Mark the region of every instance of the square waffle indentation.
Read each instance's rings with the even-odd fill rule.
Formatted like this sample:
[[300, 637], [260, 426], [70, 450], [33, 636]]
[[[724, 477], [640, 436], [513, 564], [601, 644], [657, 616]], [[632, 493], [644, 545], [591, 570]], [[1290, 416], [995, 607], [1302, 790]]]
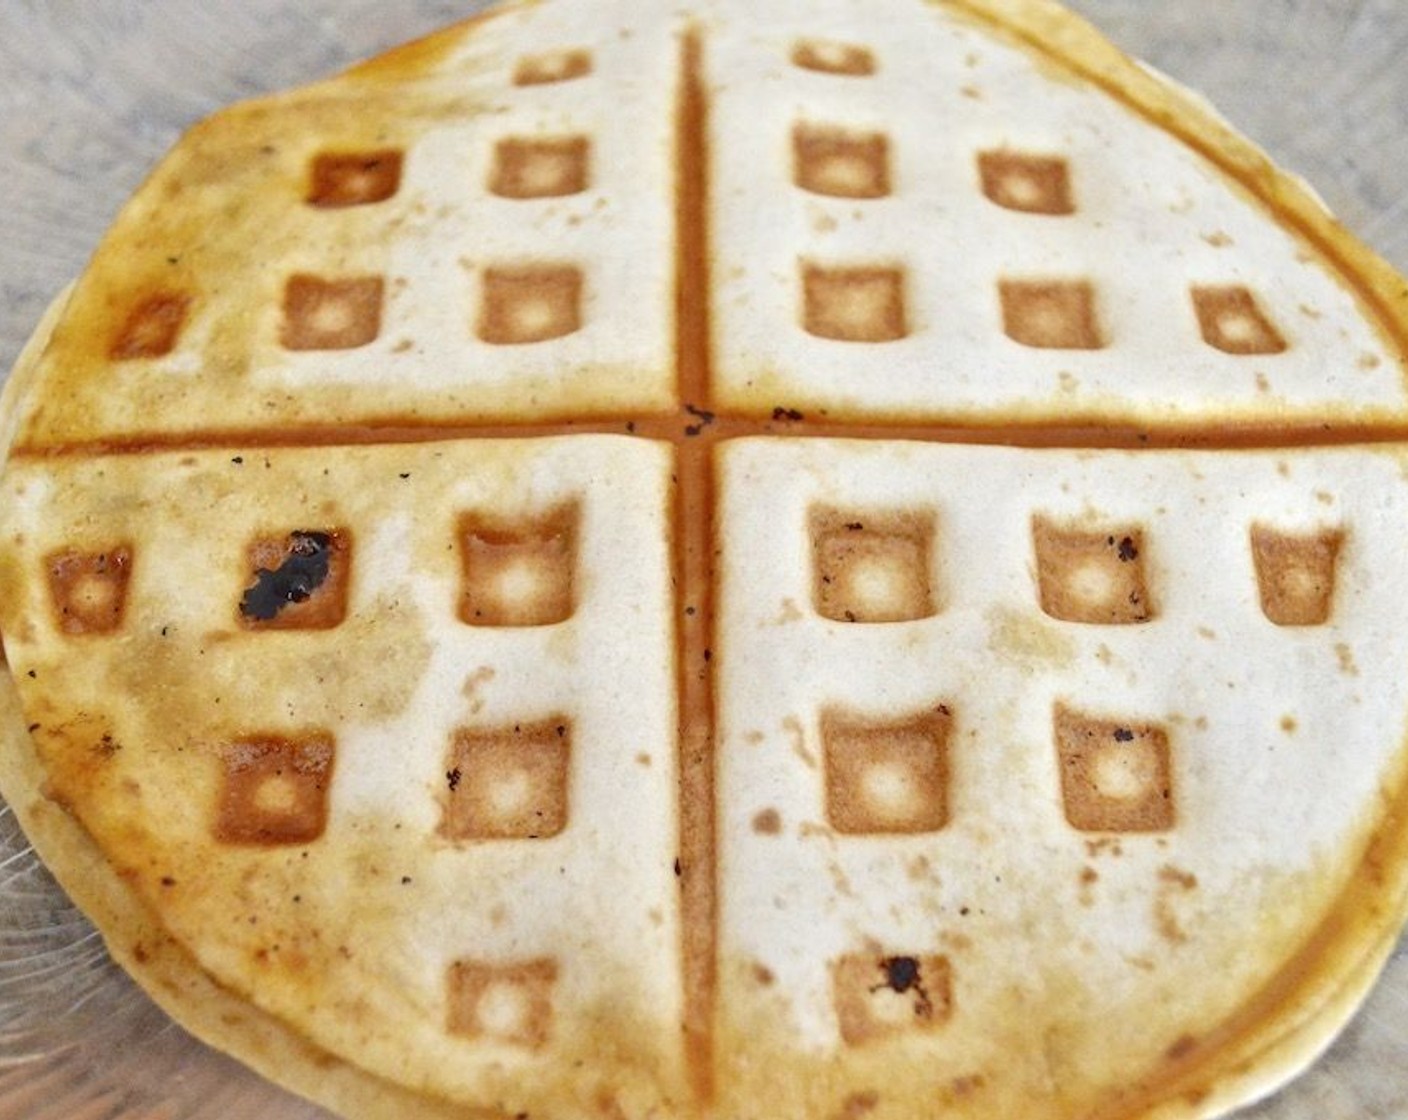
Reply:
[[879, 953], [849, 953], [832, 962], [833, 1005], [841, 1038], [848, 1046], [859, 1046], [903, 1033], [935, 1030], [951, 1019], [954, 1009], [952, 968], [947, 956], [928, 954], [885, 956]]
[[588, 50], [572, 48], [545, 52], [520, 58], [516, 64], [512, 79], [513, 85], [526, 86], [558, 83], [581, 78], [591, 73], [593, 68], [592, 57]]
[[447, 1007], [446, 1029], [449, 1034], [472, 1039], [480, 1038], [536, 1050], [547, 1043], [551, 1035], [553, 1012], [553, 994], [558, 974], [557, 962], [551, 958], [538, 958], [514, 963], [497, 963], [475, 960], [459, 960], [451, 964], [446, 975]]
[[341, 529], [314, 530], [302, 529], [254, 538], [247, 550], [248, 575], [237, 611], [240, 624], [246, 629], [261, 630], [305, 629], [315, 630], [330, 629], [341, 624], [346, 614], [351, 561], [350, 533]]
[[141, 300], [130, 311], [109, 347], [109, 357], [116, 361], [159, 358], [169, 354], [175, 347], [190, 307], [191, 300], [188, 294], [176, 292], [156, 292]]
[[944, 827], [948, 820], [948, 744], [952, 723], [951, 709], [945, 704], [931, 709], [899, 718], [878, 719], [833, 709], [822, 714], [821, 724], [824, 758], [827, 821], [838, 833], [868, 835], [934, 832]]
[[811, 39], [795, 42], [791, 54], [791, 62], [797, 67], [818, 72], [841, 76], [861, 77], [874, 75], [877, 68], [873, 52], [864, 46], [830, 40]]
[[1226, 353], [1236, 355], [1273, 355], [1289, 349], [1285, 339], [1260, 307], [1251, 290], [1239, 285], [1194, 286], [1190, 290], [1201, 334], [1206, 344]]
[[461, 515], [456, 532], [461, 552], [462, 580], [458, 614], [461, 621], [473, 626], [516, 627], [551, 625], [569, 619], [574, 611], [574, 581], [579, 513], [576, 507], [568, 504], [537, 518], [509, 521], [474, 513]]
[[815, 336], [845, 342], [881, 342], [899, 340], [907, 335], [904, 271], [898, 267], [885, 265], [843, 266], [836, 267], [804, 263], [801, 268], [803, 305], [802, 324], [805, 331]]
[[793, 128], [794, 184], [805, 191], [827, 196], [860, 199], [880, 198], [890, 194], [889, 145], [885, 133], [854, 131], [827, 125], [799, 123]]
[[501, 197], [520, 200], [573, 195], [585, 191], [589, 182], [590, 141], [584, 136], [556, 137], [507, 137], [496, 143], [489, 185], [490, 193]]
[[310, 170], [310, 185], [306, 201], [313, 207], [328, 209], [337, 209], [378, 203], [394, 196], [400, 185], [403, 155], [398, 149], [384, 149], [364, 152], [323, 152], [313, 159]]
[[1146, 622], [1156, 616], [1146, 577], [1146, 548], [1142, 529], [1134, 525], [1088, 527], [1061, 524], [1039, 515], [1031, 519], [1040, 603], [1043, 613], [1062, 621], [1091, 624], [1133, 624]]
[[1163, 728], [1152, 724], [1091, 717], [1058, 704], [1054, 708], [1054, 724], [1065, 818], [1072, 827], [1082, 831], [1117, 832], [1143, 832], [1164, 831], [1174, 827], [1176, 817], [1169, 740]]
[[476, 334], [482, 341], [497, 345], [519, 345], [545, 341], [572, 334], [581, 328], [583, 276], [580, 268], [570, 265], [527, 265], [492, 267], [484, 270], [482, 299]]
[[915, 620], [930, 617], [939, 610], [933, 572], [935, 517], [930, 511], [864, 511], [823, 508], [812, 511], [810, 518], [813, 565], [813, 603], [818, 614], [833, 621], [880, 623]]
[[1087, 280], [1016, 280], [1004, 279], [998, 282], [1004, 333], [1014, 341], [1033, 348], [1087, 350], [1104, 348], [1105, 343], [1096, 312], [1096, 299], [1093, 285]]
[[447, 797], [443, 831], [451, 839], [469, 841], [513, 839], [544, 839], [560, 834], [569, 822], [568, 786], [572, 731], [566, 718], [551, 718], [543, 721], [488, 728], [460, 728], [455, 732], [446, 773]]
[[380, 331], [384, 284], [380, 276], [331, 279], [305, 274], [295, 274], [288, 279], [284, 294], [281, 342], [285, 349], [297, 351], [355, 349], [375, 340]]
[[319, 731], [295, 739], [273, 734], [245, 737], [226, 745], [221, 754], [224, 770], [214, 829], [215, 838], [224, 843], [242, 845], [276, 845], [309, 843], [319, 838], [325, 830], [335, 751], [332, 735]]
[[1336, 578], [1336, 566], [1344, 535], [1338, 528], [1306, 533], [1285, 532], [1262, 524], [1253, 524], [1250, 535], [1261, 607], [1266, 618], [1278, 626], [1310, 626], [1326, 624], [1330, 617]]
[[1067, 162], [1061, 157], [1002, 150], [991, 150], [978, 153], [978, 168], [983, 193], [989, 200], [1006, 209], [1044, 215], [1069, 215], [1075, 212]]
[[67, 549], [50, 554], [45, 561], [51, 598], [59, 630], [68, 635], [113, 633], [119, 629], [124, 617], [132, 557], [131, 548], [123, 544], [96, 552]]

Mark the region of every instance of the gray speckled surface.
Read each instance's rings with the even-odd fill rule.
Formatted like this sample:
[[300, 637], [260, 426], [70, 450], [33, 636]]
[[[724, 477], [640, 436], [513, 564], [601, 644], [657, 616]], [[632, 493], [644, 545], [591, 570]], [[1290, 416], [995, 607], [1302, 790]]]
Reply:
[[[319, 76], [472, 12], [483, 4], [442, 0], [250, 0], [238, 4], [179, 0], [0, 0], [0, 369], [8, 369], [49, 299], [80, 270], [115, 211], [183, 128], [224, 103]], [[1232, 122], [1312, 183], [1342, 220], [1398, 266], [1408, 271], [1408, 5], [1398, 0], [1071, 0], [1123, 47], [1209, 97]], [[107, 960], [100, 941], [35, 861], [7, 810], [0, 803], [0, 1120], [180, 1120], [206, 1118], [309, 1120], [325, 1114], [278, 1091], [173, 1028]], [[1365, 1009], [1322, 1061], [1280, 1094], [1242, 1114], [1248, 1120], [1397, 1120], [1408, 1116], [1408, 953], [1402, 944]]]

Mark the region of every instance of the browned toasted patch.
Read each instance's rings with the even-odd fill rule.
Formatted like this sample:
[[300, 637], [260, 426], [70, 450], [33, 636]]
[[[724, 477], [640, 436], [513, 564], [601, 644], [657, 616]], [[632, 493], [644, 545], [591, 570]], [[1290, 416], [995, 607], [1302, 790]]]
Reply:
[[888, 138], [881, 132], [852, 130], [814, 123], [798, 123], [793, 130], [794, 183], [800, 188], [821, 195], [862, 199], [880, 198], [891, 193]]
[[162, 291], [150, 294], [135, 305], [128, 314], [110, 345], [108, 354], [111, 359], [118, 361], [159, 358], [174, 350], [192, 300], [187, 293]]
[[564, 506], [543, 516], [510, 522], [472, 512], [461, 516], [457, 530], [462, 566], [462, 584], [458, 612], [461, 621], [475, 626], [540, 626], [566, 621], [573, 612], [578, 511], [575, 506]]
[[512, 79], [514, 85], [525, 86], [556, 83], [584, 77], [592, 72], [593, 66], [591, 53], [584, 49], [562, 49], [522, 57], [516, 63]]
[[1262, 611], [1271, 622], [1281, 626], [1310, 626], [1325, 624], [1330, 617], [1336, 578], [1336, 565], [1344, 535], [1338, 528], [1306, 533], [1284, 532], [1263, 524], [1253, 524], [1250, 536]]
[[845, 954], [832, 963], [833, 1002], [841, 1037], [847, 1045], [856, 1046], [904, 1032], [933, 1030], [948, 1021], [953, 1013], [952, 970], [948, 957], [929, 954], [885, 956], [874, 953]]
[[813, 603], [819, 615], [838, 621], [869, 623], [893, 622], [927, 618], [937, 613], [937, 595], [933, 576], [936, 523], [933, 512], [925, 510], [866, 511], [817, 508], [810, 514], [813, 566]]
[[550, 1038], [553, 1015], [553, 993], [558, 974], [558, 965], [553, 958], [539, 958], [512, 963], [497, 963], [474, 960], [459, 960], [450, 965], [446, 976], [447, 1032], [469, 1038], [483, 1038], [533, 1049], [543, 1046]]
[[791, 61], [796, 67], [841, 76], [870, 76], [876, 72], [876, 61], [872, 50], [860, 45], [820, 39], [808, 39], [795, 42], [791, 54]]
[[907, 335], [903, 270], [893, 266], [874, 266], [836, 267], [802, 264], [803, 309], [802, 324], [806, 332], [820, 337], [843, 341], [878, 342], [897, 340]]
[[244, 845], [306, 844], [320, 838], [325, 828], [335, 752], [332, 736], [325, 732], [314, 732], [295, 738], [272, 734], [240, 738], [222, 749], [223, 772], [213, 833], [219, 842]]
[[1059, 156], [1041, 155], [1001, 149], [979, 152], [977, 159], [983, 193], [989, 200], [1006, 209], [1049, 215], [1069, 215], [1075, 211], [1067, 161]]
[[329, 629], [340, 625], [346, 614], [351, 562], [351, 536], [345, 529], [299, 530], [256, 537], [247, 548], [248, 573], [236, 612], [241, 627], [254, 630]]
[[952, 723], [951, 708], [942, 704], [904, 717], [879, 719], [837, 710], [825, 711], [820, 722], [825, 762], [826, 812], [828, 823], [839, 832], [850, 834], [879, 834], [933, 832], [948, 822], [948, 744]]
[[57, 628], [69, 635], [110, 633], [119, 629], [124, 616], [133, 552], [128, 545], [120, 544], [97, 551], [66, 549], [51, 554], [44, 560]]
[[565, 716], [490, 728], [460, 728], [455, 732], [446, 768], [443, 831], [450, 839], [466, 841], [546, 838], [559, 834], [567, 826], [569, 811], [568, 785], [572, 730]]
[[1191, 294], [1202, 337], [1207, 344], [1226, 353], [1237, 355], [1266, 355], [1283, 353], [1289, 347], [1276, 327], [1262, 310], [1251, 291], [1242, 285], [1222, 285], [1218, 286], [1192, 286]]
[[529, 199], [572, 195], [586, 190], [589, 183], [590, 141], [584, 135], [553, 137], [507, 137], [496, 143], [489, 185], [490, 193], [506, 198]]
[[1095, 290], [1088, 280], [1016, 280], [1004, 279], [998, 282], [1004, 332], [1013, 340], [1027, 346], [1038, 348], [1087, 350], [1102, 348], [1105, 344], [1097, 318]]
[[343, 208], [377, 203], [391, 198], [399, 190], [403, 158], [402, 152], [395, 149], [382, 149], [368, 152], [322, 152], [312, 160], [307, 203], [320, 208]]
[[1091, 717], [1057, 703], [1053, 717], [1065, 816], [1070, 825], [1082, 831], [1144, 832], [1168, 830], [1176, 823], [1168, 736], [1161, 726]]
[[1146, 550], [1142, 528], [1134, 525], [1090, 527], [1060, 524], [1039, 514], [1031, 519], [1041, 609], [1049, 616], [1063, 621], [1096, 624], [1129, 624], [1146, 622], [1155, 616], [1145, 571]]
[[379, 335], [383, 299], [384, 283], [381, 277], [362, 277], [327, 279], [306, 274], [290, 276], [285, 287], [281, 343], [288, 350], [340, 350], [357, 348], [373, 341]]
[[484, 271], [482, 300], [477, 330], [478, 337], [487, 343], [507, 345], [539, 342], [571, 334], [581, 328], [582, 271], [576, 265], [493, 266]]

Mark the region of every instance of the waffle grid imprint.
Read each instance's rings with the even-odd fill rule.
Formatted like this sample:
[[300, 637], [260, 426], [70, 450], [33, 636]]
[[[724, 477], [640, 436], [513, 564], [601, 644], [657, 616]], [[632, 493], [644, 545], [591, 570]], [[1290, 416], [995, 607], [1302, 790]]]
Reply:
[[1384, 940], [1405, 863], [1384, 826], [1400, 807], [1408, 687], [1408, 392], [1395, 348], [1404, 326], [1335, 235], [1245, 171], [1245, 155], [1154, 127], [1161, 87], [1071, 31], [1070, 59], [1043, 45], [1046, 6], [885, 0], [874, 10], [703, 0], [698, 15], [554, 0], [517, 6], [334, 81], [218, 115], [162, 165], [115, 227], [26, 376], [0, 517], [0, 624], [45, 785], [189, 964], [311, 1050], [280, 1075], [318, 1098], [321, 1061], [394, 1111], [411, 1098], [444, 1115], [590, 1120], [903, 1118], [1211, 1116], [1290, 1070], [1286, 1053], [1327, 1038], [1350, 955]]

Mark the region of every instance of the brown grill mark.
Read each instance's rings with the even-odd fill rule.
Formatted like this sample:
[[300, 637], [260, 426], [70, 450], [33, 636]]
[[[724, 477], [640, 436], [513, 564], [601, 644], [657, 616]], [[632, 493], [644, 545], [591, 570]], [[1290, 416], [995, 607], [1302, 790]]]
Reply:
[[175, 347], [191, 303], [191, 297], [185, 293], [159, 292], [145, 298], [131, 310], [109, 348], [108, 356], [115, 361], [158, 358], [169, 354]]
[[1146, 580], [1144, 535], [1141, 528], [1133, 525], [1088, 527], [1060, 524], [1039, 514], [1031, 520], [1041, 610], [1050, 617], [1063, 621], [1092, 624], [1130, 624], [1146, 622], [1156, 616]]
[[317, 840], [324, 833], [335, 752], [332, 736], [322, 731], [294, 738], [277, 735], [260, 735], [237, 740], [225, 746], [220, 755], [224, 769], [213, 834], [222, 843], [254, 846], [304, 844]]
[[327, 279], [306, 274], [296, 274], [287, 281], [284, 294], [281, 344], [287, 349], [296, 351], [353, 349], [368, 344], [379, 335], [385, 282], [379, 277], [359, 277], [340, 279]]
[[513, 85], [522, 86], [550, 84], [581, 78], [591, 73], [593, 67], [591, 53], [584, 49], [564, 49], [521, 58], [516, 64], [512, 79]]
[[[678, 743], [680, 834], [679, 870], [684, 1049], [690, 1086], [697, 1099], [707, 1101], [713, 1097], [713, 1045], [717, 990], [718, 903], [715, 789], [714, 600], [715, 525], [714, 440], [720, 437], [720, 426], [710, 423], [696, 439], [682, 438], [680, 428], [667, 429], [676, 446], [676, 484], [674, 489], [672, 571], [675, 582], [676, 667], [680, 717]], [[710, 270], [707, 186], [709, 180], [708, 105], [702, 70], [700, 32], [691, 28], [681, 43], [681, 82], [677, 113], [677, 149], [675, 318], [678, 400], [704, 403], [711, 399], [710, 303], [698, 294], [709, 290]]]
[[1067, 822], [1077, 830], [1105, 832], [1149, 832], [1170, 830], [1176, 821], [1168, 737], [1162, 728], [1148, 723], [1124, 722], [1087, 716], [1057, 703], [1053, 718], [1064, 810]]
[[827, 267], [803, 263], [801, 270], [803, 306], [802, 326], [809, 334], [828, 339], [852, 342], [880, 342], [897, 340], [907, 335], [904, 291], [904, 273], [899, 267], [887, 266]]
[[496, 143], [489, 188], [492, 194], [511, 199], [531, 199], [572, 195], [585, 191], [589, 183], [590, 142], [584, 135], [541, 138], [508, 137]]
[[384, 149], [378, 151], [355, 153], [322, 153], [315, 157], [311, 165], [309, 190], [306, 201], [314, 207], [332, 209], [372, 204], [387, 200], [396, 194], [400, 184], [403, 156], [399, 150]]
[[873, 75], [876, 71], [876, 62], [872, 51], [863, 46], [826, 40], [803, 40], [795, 43], [791, 55], [791, 61], [796, 67], [834, 75], [858, 77]]
[[530, 1049], [539, 1049], [550, 1040], [553, 1015], [553, 994], [558, 976], [558, 965], [552, 958], [540, 958], [520, 962], [498, 963], [474, 960], [455, 961], [446, 972], [446, 1029], [451, 1034], [468, 1038], [485, 1038]]
[[68, 549], [50, 554], [45, 561], [51, 600], [58, 628], [67, 635], [112, 633], [120, 628], [124, 615], [131, 569], [132, 552], [128, 545], [119, 545], [95, 552]]
[[468, 841], [548, 838], [560, 834], [568, 824], [571, 727], [566, 717], [551, 717], [544, 720], [491, 728], [461, 728], [455, 733], [445, 771], [452, 776], [446, 784], [443, 832], [451, 840]]
[[1067, 162], [1064, 158], [1001, 150], [980, 152], [977, 158], [979, 174], [983, 193], [989, 200], [1006, 209], [1048, 215], [1068, 215], [1075, 212]]
[[[246, 572], [235, 612], [239, 625], [250, 630], [329, 629], [339, 626], [346, 616], [351, 564], [351, 535], [347, 530], [335, 528], [321, 531], [298, 530], [256, 537], [246, 549]], [[326, 562], [326, 573], [316, 580], [294, 578], [273, 591], [284, 603], [269, 617], [260, 617], [260, 613], [250, 609], [251, 598], [260, 585], [298, 561], [312, 546], [309, 538], [315, 538]]]
[[1196, 286], [1191, 288], [1191, 296], [1203, 340], [1210, 346], [1232, 355], [1272, 355], [1281, 353], [1288, 349], [1288, 345], [1275, 326], [1263, 312], [1253, 294], [1245, 287], [1238, 285]]
[[483, 291], [477, 334], [482, 341], [500, 346], [541, 342], [573, 333], [581, 328], [582, 271], [573, 265], [525, 265], [487, 268], [483, 275]]
[[878, 719], [837, 710], [824, 711], [820, 721], [825, 763], [826, 815], [828, 823], [840, 833], [862, 835], [918, 833], [937, 831], [948, 822], [948, 742], [953, 722], [948, 705], [937, 705], [931, 709], [898, 719]]
[[880, 132], [858, 132], [825, 125], [798, 123], [793, 130], [794, 183], [801, 189], [821, 195], [860, 199], [875, 199], [891, 194], [888, 138]]
[[462, 587], [458, 611], [461, 621], [474, 626], [513, 627], [549, 625], [567, 620], [573, 612], [578, 510], [574, 505], [555, 510], [542, 517], [509, 523], [485, 515], [469, 513], [460, 517], [457, 532], [461, 558]]
[[999, 282], [1004, 334], [1022, 345], [1037, 348], [1086, 350], [1099, 349], [1105, 345], [1097, 319], [1095, 292], [1090, 282], [1083, 280], [1046, 280], [1030, 281], [1004, 279]]
[[1340, 529], [1329, 529], [1307, 533], [1284, 532], [1261, 523], [1251, 527], [1250, 537], [1262, 611], [1269, 620], [1279, 626], [1312, 626], [1325, 624], [1330, 618], [1336, 576], [1336, 566], [1344, 535]]

